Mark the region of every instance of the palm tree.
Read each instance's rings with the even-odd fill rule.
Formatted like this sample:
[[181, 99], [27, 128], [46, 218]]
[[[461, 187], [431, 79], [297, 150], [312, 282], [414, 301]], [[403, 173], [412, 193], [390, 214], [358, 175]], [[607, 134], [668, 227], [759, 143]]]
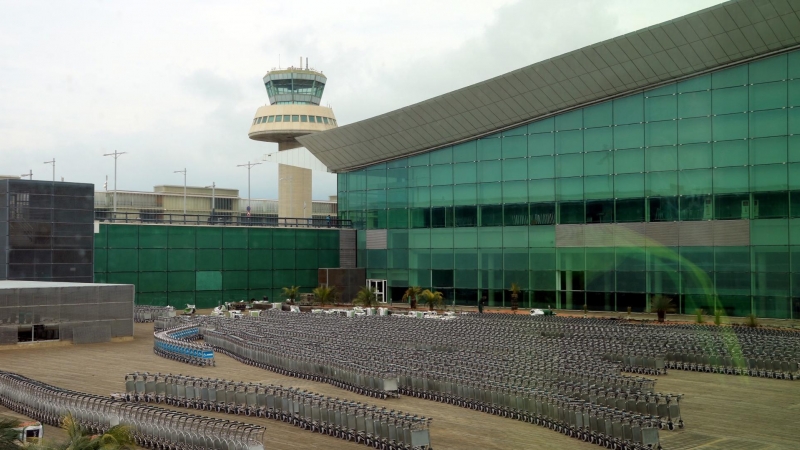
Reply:
[[410, 309], [416, 309], [418, 297], [422, 291], [421, 287], [415, 286], [409, 287], [402, 297], [402, 301], [404, 302], [408, 301], [410, 305]]
[[69, 414], [62, 419], [61, 428], [66, 431], [68, 437], [66, 442], [58, 443], [53, 446], [46, 446], [41, 448], [60, 450], [130, 450], [134, 448], [135, 444], [131, 433], [128, 427], [123, 425], [119, 425], [112, 427], [102, 435], [94, 435], [88, 430], [84, 428]]
[[299, 295], [300, 288], [297, 286], [293, 286], [288, 288], [283, 286], [282, 291], [283, 289], [282, 295], [291, 301], [290, 302], [290, 303], [294, 303], [295, 298]]
[[320, 286], [312, 290], [313, 293], [316, 299], [323, 307], [334, 300], [336, 294], [335, 287], [331, 287], [323, 285]]
[[365, 286], [360, 289], [356, 297], [353, 302], [356, 305], [360, 305], [366, 308], [372, 307], [372, 306], [377, 304], [377, 293], [374, 288], [370, 288]]
[[19, 431], [14, 429], [20, 426], [20, 422], [14, 419], [0, 417], [0, 449], [15, 449], [19, 447], [18, 443]]
[[512, 283], [510, 287], [511, 297], [511, 310], [515, 312], [518, 308], [518, 301], [519, 293], [522, 291], [517, 283]]
[[434, 306], [439, 306], [440, 308], [443, 303], [443, 294], [438, 291], [433, 292], [430, 290], [426, 289], [421, 292], [419, 296], [423, 303], [425, 303], [429, 306], [429, 310], [432, 311], [434, 310]]
[[675, 310], [674, 305], [671, 298], [658, 294], [660, 295], [654, 295], [651, 299], [650, 312], [657, 312], [658, 322], [663, 323], [665, 319], [667, 313], [673, 313]]

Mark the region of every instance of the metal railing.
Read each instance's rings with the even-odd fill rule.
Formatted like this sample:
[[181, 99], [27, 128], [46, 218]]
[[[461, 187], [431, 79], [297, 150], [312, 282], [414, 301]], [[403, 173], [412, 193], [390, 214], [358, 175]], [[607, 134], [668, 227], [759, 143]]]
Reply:
[[230, 226], [265, 227], [314, 228], [353, 228], [352, 220], [339, 219], [338, 217], [284, 218], [265, 215], [256, 215], [248, 216], [212, 214], [186, 214], [123, 212], [95, 211], [95, 220], [104, 223], [158, 224], [183, 225], [207, 225]]

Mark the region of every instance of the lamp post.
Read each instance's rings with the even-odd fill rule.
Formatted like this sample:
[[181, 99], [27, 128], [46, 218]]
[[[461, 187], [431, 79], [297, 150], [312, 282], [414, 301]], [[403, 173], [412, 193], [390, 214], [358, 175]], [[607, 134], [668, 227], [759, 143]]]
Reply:
[[247, 210], [249, 213], [250, 201], [251, 197], [250, 196], [250, 171], [253, 166], [263, 164], [260, 162], [256, 162], [252, 163], [249, 161], [245, 164], [237, 165], [237, 167], [247, 167], [248, 173], [248, 193], [247, 206], [248, 210]]
[[211, 211], [211, 216], [213, 221], [214, 216], [215, 204], [215, 182], [212, 182], [212, 185], [208, 186], [205, 186], [205, 188], [209, 188], [209, 186], [212, 190]]
[[290, 212], [290, 217], [293, 217], [293, 176], [289, 176], [289, 177], [280, 178], [279, 181], [283, 181], [286, 180], [290, 182], [289, 191]]
[[104, 154], [103, 156], [114, 156], [114, 186], [113, 207], [113, 212], [117, 212], [117, 161], [118, 157], [128, 152], [117, 152], [116, 150], [112, 153]]
[[29, 180], [32, 180], [32, 170], [30, 170], [29, 173], [20, 175], [21, 179], [23, 177], [28, 177]]
[[52, 164], [52, 181], [55, 182], [55, 158], [54, 158], [50, 161], [45, 161], [44, 164]]
[[184, 185], [183, 206], [183, 211], [184, 217], [186, 214], [186, 168], [182, 169], [184, 170], [174, 171], [174, 173], [182, 173], [184, 177]]

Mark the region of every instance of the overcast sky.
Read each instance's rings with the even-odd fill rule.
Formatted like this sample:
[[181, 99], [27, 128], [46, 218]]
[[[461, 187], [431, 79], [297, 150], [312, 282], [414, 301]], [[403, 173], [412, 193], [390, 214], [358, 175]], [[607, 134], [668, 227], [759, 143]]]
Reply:
[[[119, 159], [118, 190], [151, 190], [156, 184], [182, 184], [182, 175], [172, 172], [187, 167], [189, 185], [206, 185], [216, 180], [217, 186], [235, 188], [245, 197], [247, 185], [246, 169], [235, 167], [277, 150], [277, 145], [250, 140], [246, 135], [257, 107], [269, 102], [261, 78], [271, 68], [298, 63], [301, 56], [329, 77], [322, 103], [331, 105], [341, 125], [357, 122], [591, 44], [696, 11], [721, 2], [717, 0], [518, 0], [464, 0], [282, 1], [64, 1], [0, 1], [0, 174], [17, 175], [33, 170], [34, 179], [51, 179], [51, 169], [42, 162], [56, 157], [56, 177], [69, 181], [94, 183], [99, 191], [107, 174], [113, 187], [113, 159], [101, 155], [115, 150], [129, 152]], [[271, 163], [252, 168], [252, 198], [277, 198], [277, 167]], [[314, 199], [335, 195], [335, 175], [319, 174], [314, 176]]]

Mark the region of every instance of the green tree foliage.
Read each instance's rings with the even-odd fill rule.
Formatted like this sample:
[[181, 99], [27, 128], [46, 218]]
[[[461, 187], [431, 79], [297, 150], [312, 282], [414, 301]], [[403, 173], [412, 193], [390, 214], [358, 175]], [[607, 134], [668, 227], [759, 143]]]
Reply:
[[438, 291], [433, 292], [433, 291], [426, 289], [421, 292], [419, 296], [422, 302], [428, 305], [430, 311], [434, 311], [434, 307], [440, 307], [443, 303], [444, 298], [442, 293]]
[[330, 303], [335, 299], [336, 293], [335, 287], [321, 285], [311, 291], [314, 294], [315, 298], [320, 305], [323, 306]]
[[370, 288], [365, 286], [361, 288], [357, 294], [353, 302], [356, 305], [362, 306], [366, 308], [371, 307], [377, 305], [377, 293], [374, 288]]
[[300, 288], [297, 286], [294, 286], [290, 287], [283, 287], [282, 290], [282, 295], [293, 303], [299, 294]]
[[402, 298], [402, 302], [409, 302], [410, 309], [416, 309], [417, 303], [418, 298], [422, 291], [422, 289], [418, 286], [408, 287]]

